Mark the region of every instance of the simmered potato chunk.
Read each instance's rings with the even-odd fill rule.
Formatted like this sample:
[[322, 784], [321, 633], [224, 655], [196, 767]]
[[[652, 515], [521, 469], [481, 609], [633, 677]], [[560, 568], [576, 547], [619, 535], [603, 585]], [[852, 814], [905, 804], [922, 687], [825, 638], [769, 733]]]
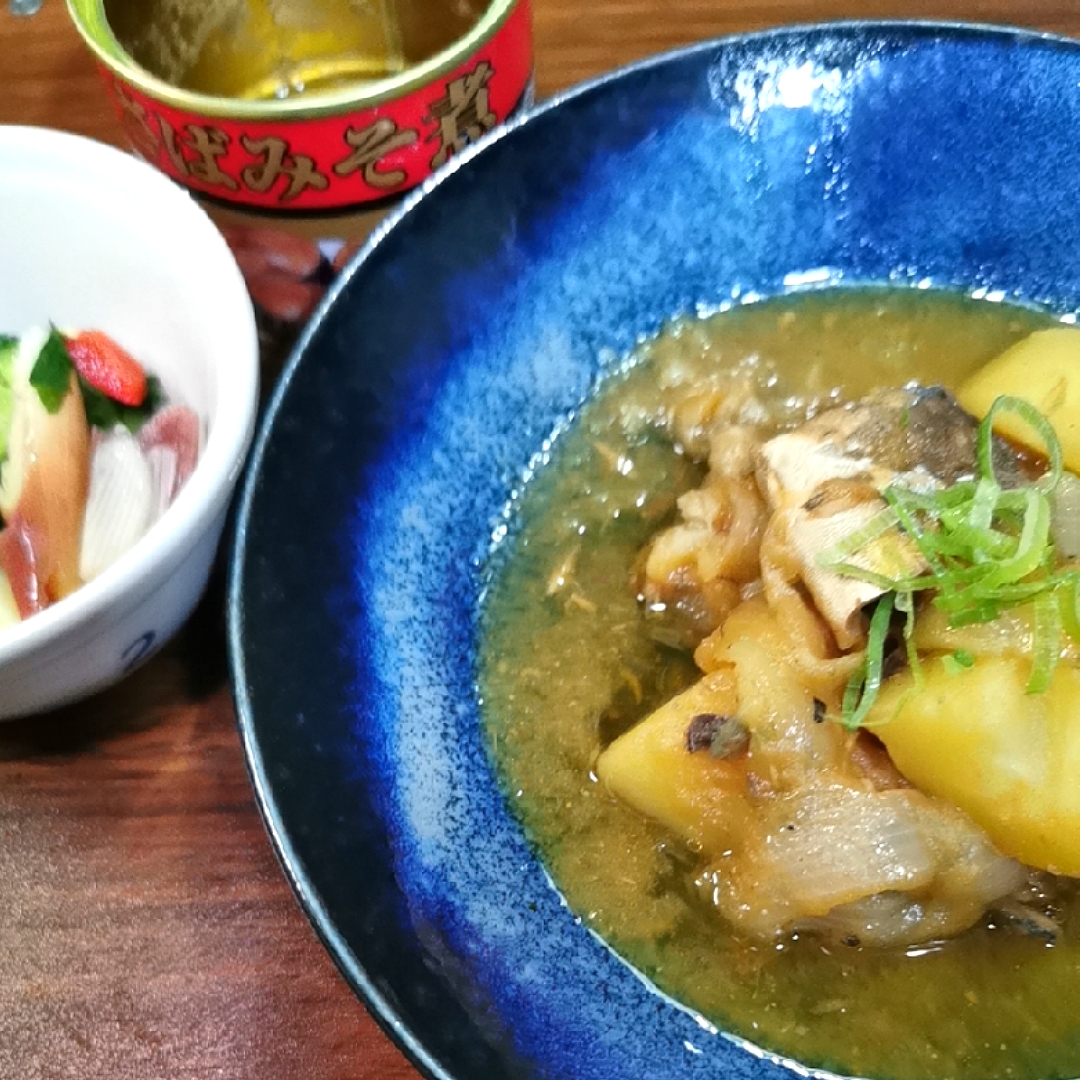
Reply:
[[730, 835], [746, 815], [744, 770], [706, 751], [690, 753], [687, 747], [687, 730], [695, 717], [704, 714], [734, 716], [738, 705], [735, 680], [730, 670], [713, 672], [659, 708], [612, 744], [598, 757], [597, 774], [615, 795], [647, 817], [657, 820], [698, 848], [710, 852], [722, 852]]
[[[1037, 408], [1050, 422], [1061, 443], [1066, 468], [1074, 472], [1080, 471], [1080, 328], [1059, 327], [1035, 332], [983, 366], [962, 385], [957, 396], [961, 404], [970, 412], [980, 418], [986, 415], [995, 399], [1003, 395], [1019, 397]], [[1005, 413], [995, 418], [994, 431], [1021, 445], [1030, 445], [1033, 436], [1030, 428], [1013, 414]], [[1041, 451], [1042, 445], [1034, 445], [1033, 449]]]
[[1021, 658], [981, 656], [971, 668], [954, 673], [932, 658], [924, 664], [922, 689], [915, 689], [910, 672], [889, 679], [866, 721], [885, 744], [895, 764], [917, 788], [958, 805], [985, 830], [1000, 851], [1030, 865], [1066, 875], [1080, 875], [1080, 668], [1068, 662], [1060, 665], [1046, 694], [1025, 694], [1031, 662]]

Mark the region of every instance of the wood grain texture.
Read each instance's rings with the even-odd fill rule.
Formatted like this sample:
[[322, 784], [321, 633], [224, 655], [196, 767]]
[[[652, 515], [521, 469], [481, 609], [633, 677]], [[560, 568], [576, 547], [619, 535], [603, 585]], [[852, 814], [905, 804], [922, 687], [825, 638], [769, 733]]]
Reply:
[[1080, 11], [1066, 0], [1031, 0], [1020, 5], [1013, 0], [818, 0], [593, 0], [587, 5], [535, 0], [536, 66], [538, 91], [542, 96], [633, 60], [703, 39], [786, 23], [809, 23], [834, 19], [875, 18], [953, 19], [1029, 26], [1060, 33], [1080, 32]]
[[[226, 677], [221, 580], [217, 580], [181, 637], [123, 685], [78, 706], [0, 727], [0, 1077], [16, 1080], [210, 1080], [415, 1080], [416, 1073], [355, 1000], [304, 919], [270, 850], [245, 774]], [[1021, 23], [1067, 34], [1080, 34], [1080, 9], [1070, 0], [907, 0], [588, 0], [535, 0], [537, 90], [542, 96], [642, 56], [715, 35], [781, 23], [857, 17], [925, 17]], [[47, 0], [39, 15], [20, 19], [0, 10], [0, 123], [51, 125], [120, 144], [121, 135], [85, 49], [59, 0]]]

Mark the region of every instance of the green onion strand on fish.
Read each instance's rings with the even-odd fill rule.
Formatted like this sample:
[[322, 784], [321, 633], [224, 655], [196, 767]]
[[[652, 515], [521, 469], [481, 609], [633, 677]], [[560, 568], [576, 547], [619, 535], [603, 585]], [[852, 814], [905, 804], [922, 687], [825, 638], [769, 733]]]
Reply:
[[[886, 506], [871, 521], [820, 556], [820, 565], [839, 574], [863, 580], [884, 591], [871, 616], [865, 658], [848, 683], [843, 700], [841, 722], [852, 730], [862, 725], [880, 689], [890, 620], [894, 610], [905, 613], [904, 639], [909, 665], [918, 681], [918, 662], [912, 642], [915, 593], [933, 591], [931, 602], [945, 613], [950, 628], [992, 621], [1006, 609], [1025, 604], [1033, 606], [1032, 670], [1025, 690], [1030, 694], [1043, 693], [1049, 686], [1061, 652], [1062, 632], [1080, 643], [1080, 568], [1059, 569], [1051, 531], [1052, 497], [1063, 476], [1063, 449], [1049, 421], [1031, 405], [1015, 396], [998, 397], [977, 429], [976, 446], [978, 476], [935, 492], [917, 491], [896, 483], [881, 492]], [[1045, 473], [1029, 487], [1003, 488], [994, 468], [994, 419], [1007, 412], [1015, 413], [1037, 436], [1048, 464]], [[919, 573], [893, 577], [860, 565], [855, 557], [871, 543], [894, 528], [909, 538], [927, 568]], [[965, 654], [951, 657], [953, 671], [968, 666]]]
[[843, 696], [842, 710], [845, 726], [855, 730], [861, 725], [876, 697], [883, 677], [884, 646], [894, 605], [894, 593], [886, 593], [877, 604], [871, 618], [865, 660], [849, 681]]

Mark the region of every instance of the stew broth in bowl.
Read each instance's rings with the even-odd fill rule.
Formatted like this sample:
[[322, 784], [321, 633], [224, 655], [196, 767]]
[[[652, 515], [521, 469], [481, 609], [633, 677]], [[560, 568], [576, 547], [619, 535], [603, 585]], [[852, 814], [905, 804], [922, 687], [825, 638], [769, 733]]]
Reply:
[[[691, 700], [666, 745], [661, 736], [617, 749], [627, 732], [641, 731], [726, 667], [703, 656], [729, 626], [727, 648], [754, 633], [754, 613], [776, 599], [763, 582], [760, 529], [740, 529], [729, 506], [713, 518], [714, 533], [753, 548], [748, 569], [729, 556], [724, 572], [705, 585], [701, 551], [691, 552], [694, 501], [709, 473], [740, 473], [738, 438], [753, 439], [755, 456], [768, 439], [884, 387], [943, 385], [954, 392], [988, 360], [1054, 322], [1038, 311], [941, 292], [916, 290], [840, 289], [775, 298], [696, 320], [679, 320], [639, 348], [578, 415], [510, 509], [511, 537], [499, 548], [485, 610], [480, 682], [488, 741], [506, 792], [572, 910], [661, 989], [725, 1030], [799, 1062], [857, 1075], [903, 1079], [1074, 1076], [1080, 1066], [1080, 911], [1072, 878], [1028, 871], [991, 848], [966, 841], [965, 858], [1001, 861], [981, 868], [988, 897], [957, 899], [956, 867], [932, 883], [894, 881], [871, 899], [913, 898], [885, 915], [860, 911], [832, 926], [836, 909], [769, 921], [779, 904], [830, 906], [765, 878], [766, 849], [777, 850], [779, 835], [765, 835], [761, 848], [733, 818], [742, 808], [713, 802], [724, 775], [699, 780], [680, 770], [679, 755], [707, 770], [748, 751], [717, 748], [717, 720], [738, 724], [739, 693], [731, 716]], [[910, 821], [876, 817], [875, 804], [907, 789], [908, 779], [868, 774], [891, 766], [877, 737], [851, 736], [817, 697], [814, 733], [846, 741], [862, 767], [840, 820], [807, 812], [803, 796], [783, 828], [807, 837], [777, 872], [807, 879], [871, 873], [848, 829], [881, 828], [870, 845], [902, 860]], [[815, 781], [771, 775], [778, 766], [760, 750], [746, 775], [756, 813]], [[726, 903], [716, 895], [739, 875], [759, 875]], [[829, 641], [835, 664], [866, 643], [864, 637], [846, 650]], [[798, 648], [800, 627], [785, 622], [785, 645]], [[729, 820], [722, 841], [712, 838], [710, 817]], [[665, 582], [650, 581], [652, 564], [667, 558]], [[763, 490], [756, 511], [766, 523], [770, 501]], [[750, 724], [749, 753], [766, 736]], [[934, 814], [943, 801], [920, 803], [919, 813]], [[956, 760], [956, 770], [979, 770], [979, 762]], [[829, 693], [811, 679], [807, 696]], [[965, 814], [961, 827], [983, 836]]]

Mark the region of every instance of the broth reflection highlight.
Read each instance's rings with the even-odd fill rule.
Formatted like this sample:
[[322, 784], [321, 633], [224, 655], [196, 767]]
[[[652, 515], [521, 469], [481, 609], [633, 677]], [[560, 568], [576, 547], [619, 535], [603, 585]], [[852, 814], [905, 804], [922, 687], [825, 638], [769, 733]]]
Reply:
[[[824, 769], [813, 798], [786, 777], [794, 744], [769, 739], [766, 722], [751, 716], [752, 653], [770, 634], [796, 636], [791, 619], [762, 618], [778, 593], [762, 583], [758, 550], [769, 503], [783, 504], [779, 459], [761, 464], [765, 438], [822, 422], [832, 407], [911, 382], [956, 391], [975, 370], [1052, 321], [1037, 312], [931, 291], [865, 289], [793, 295], [674, 325], [638, 350], [624, 375], [612, 376], [556, 445], [551, 462], [527, 486], [513, 512], [516, 529], [496, 556], [485, 609], [480, 678], [489, 747], [514, 808], [572, 908], [615, 949], [673, 997], [737, 1035], [810, 1065], [895, 1080], [1071, 1077], [1080, 1074], [1080, 923], [1072, 880], [1026, 870], [951, 803], [908, 786], [875, 739], [847, 734], [832, 718], [865, 637], [869, 597], [834, 610], [810, 582], [810, 558], [793, 587], [836, 664], [825, 674], [796, 678], [790, 713], [804, 712], [798, 747]], [[814, 907], [795, 885], [769, 894], [761, 870], [783, 837], [765, 821], [737, 828], [740, 813], [797, 803], [796, 820], [821, 841], [793, 854], [796, 865], [817, 873], [814, 850], [858, 851], [862, 823], [879, 818], [886, 848], [912, 836], [940, 863], [895, 879], [888, 859], [867, 903], [894, 909], [869, 913], [822, 884]], [[695, 541], [694, 524], [726, 515], [732, 529], [743, 519], [753, 565], [741, 565]], [[708, 504], [711, 483], [750, 452], [758, 489], [716, 495], [725, 505]], [[712, 558], [719, 569], [707, 588], [679, 577], [679, 567]], [[918, 394], [880, 424], [904, 432], [924, 400]], [[963, 849], [978, 868], [958, 884], [953, 851]], [[1020, 453], [1015, 468], [1038, 471], [1033, 455]], [[823, 811], [817, 792], [826, 788], [833, 802]], [[860, 503], [848, 485], [844, 509]], [[950, 395], [930, 396], [958, 410]]]

